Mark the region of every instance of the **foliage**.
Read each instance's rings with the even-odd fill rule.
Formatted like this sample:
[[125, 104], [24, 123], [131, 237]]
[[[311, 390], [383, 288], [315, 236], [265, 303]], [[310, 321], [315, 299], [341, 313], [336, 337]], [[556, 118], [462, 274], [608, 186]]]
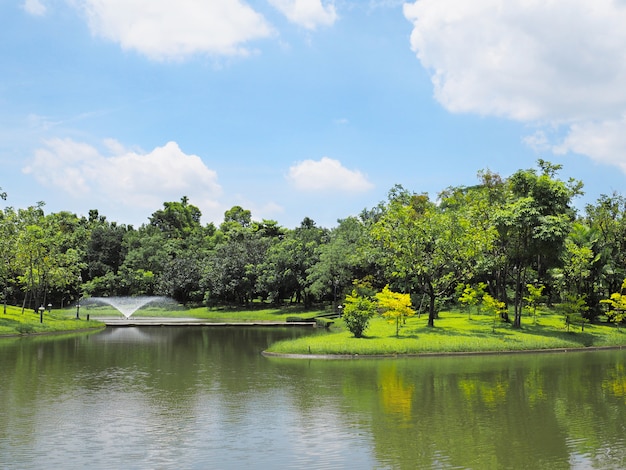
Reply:
[[379, 306], [382, 310], [382, 315], [392, 323], [395, 322], [396, 328], [396, 336], [399, 336], [400, 321], [405, 319], [414, 315], [415, 311], [411, 308], [411, 299], [409, 294], [404, 294], [391, 291], [388, 285], [375, 296]]
[[581, 330], [584, 331], [584, 324], [588, 321], [584, 316], [584, 314], [589, 308], [583, 295], [570, 294], [566, 296], [564, 303], [556, 304], [557, 310], [561, 311], [568, 333], [570, 329], [570, 325], [574, 324], [578, 324], [581, 326]]
[[527, 305], [532, 311], [534, 322], [536, 325], [536, 318], [537, 308], [541, 303], [545, 301], [545, 297], [543, 294], [545, 287], [544, 285], [535, 286], [531, 284], [526, 285], [528, 292], [528, 294], [523, 298]]
[[[222, 224], [202, 223], [200, 210], [186, 198], [165, 202], [139, 228], [110, 221], [95, 208], [84, 218], [68, 212], [45, 213], [43, 203], [20, 209], [7, 207], [0, 211], [0, 289], [5, 305], [21, 305], [26, 309], [35, 309], [42, 304], [65, 305], [76, 302], [82, 295], [169, 295], [183, 303], [205, 302], [209, 305], [252, 305], [260, 301], [277, 306], [289, 303], [310, 308], [338, 303], [355, 287], [359, 295], [371, 295], [385, 287], [421, 300], [428, 308], [428, 324], [433, 327], [440, 311], [453, 301], [468, 306], [469, 317], [483, 305], [481, 291], [512, 308], [514, 327], [520, 327], [522, 307], [531, 307], [536, 322], [537, 304], [526, 285], [546, 286], [542, 293], [547, 305], [572, 296], [584, 297], [586, 307], [580, 314], [590, 321], [598, 318], [605, 303], [610, 306], [608, 317], [619, 324], [624, 317], [615, 296], [626, 277], [626, 198], [616, 193], [602, 196], [579, 216], [571, 203], [581, 191], [581, 182], [557, 178], [561, 167], [539, 159], [537, 168], [519, 170], [505, 178], [487, 169], [479, 171], [477, 185], [444, 188], [435, 198], [397, 186], [390, 189], [387, 199], [353, 217], [344, 218], [332, 229], [322, 228], [306, 216], [296, 228], [286, 228], [271, 220], [254, 220], [251, 211], [237, 205], [225, 211]], [[509, 308], [497, 308], [507, 321]], [[364, 291], [352, 283], [364, 279]]]
[[616, 292], [612, 293], [609, 299], [604, 299], [599, 302], [609, 305], [610, 309], [607, 313], [609, 320], [619, 325], [619, 324], [623, 323], [626, 318], [626, 294], [623, 293], [626, 288], [626, 279], [624, 279], [621, 286], [620, 292]]
[[447, 295], [459, 280], [470, 275], [472, 264], [481, 258], [481, 253], [489, 245], [492, 232], [483, 230], [472, 224], [464, 207], [453, 201], [438, 206], [429, 200], [426, 194], [413, 194], [398, 185], [390, 194], [386, 212], [372, 228], [373, 236], [383, 247], [388, 276], [397, 279], [397, 285], [406, 292], [410, 292], [416, 287], [429, 297], [429, 325], [434, 326], [437, 299]]
[[483, 307], [487, 312], [493, 316], [493, 329], [495, 332], [495, 327], [499, 319], [505, 319], [504, 313], [506, 312], [506, 306], [504, 302], [497, 300], [488, 294], [484, 294], [482, 301]]
[[485, 283], [481, 282], [475, 287], [473, 287], [469, 284], [460, 284], [457, 286], [457, 290], [460, 291], [460, 295], [458, 299], [468, 310], [468, 318], [471, 318], [471, 308], [476, 305], [477, 309], [477, 313], [480, 313], [480, 306], [487, 287]]
[[346, 296], [343, 312], [343, 319], [346, 326], [351, 333], [357, 338], [361, 338], [371, 319], [376, 312], [376, 303], [368, 297], [359, 295], [355, 289], [352, 293]]

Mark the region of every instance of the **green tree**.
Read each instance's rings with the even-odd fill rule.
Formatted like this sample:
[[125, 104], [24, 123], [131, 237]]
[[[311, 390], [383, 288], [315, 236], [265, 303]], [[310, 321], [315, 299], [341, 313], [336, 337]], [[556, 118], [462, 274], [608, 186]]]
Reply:
[[211, 303], [215, 300], [247, 305], [259, 294], [258, 285], [259, 269], [266, 255], [271, 242], [270, 239], [261, 237], [248, 230], [241, 232], [237, 238], [229, 239], [215, 248], [208, 256], [204, 264], [201, 284], [205, 290], [205, 299]]
[[566, 294], [564, 302], [556, 305], [557, 310], [561, 311], [562, 315], [563, 315], [567, 330], [569, 333], [571, 324], [581, 324], [581, 330], [584, 331], [584, 324], [588, 321], [584, 315], [589, 308], [583, 295], [571, 294]]
[[0, 282], [2, 283], [3, 301], [3, 313], [6, 313], [8, 297], [16, 276], [16, 265], [17, 241], [19, 230], [19, 223], [17, 214], [13, 208], [7, 206], [4, 211], [0, 211]]
[[353, 290], [351, 294], [347, 295], [345, 299], [345, 303], [343, 313], [343, 319], [349, 331], [357, 338], [361, 338], [371, 319], [376, 312], [376, 302], [366, 296], [359, 295], [356, 290]]
[[311, 286], [311, 292], [319, 299], [333, 299], [334, 305], [354, 280], [365, 277], [375, 271], [369, 255], [371, 247], [368, 228], [362, 221], [355, 217], [349, 217], [339, 221], [338, 226], [331, 230], [327, 242], [320, 244], [318, 249], [319, 255], [318, 261], [309, 268], [307, 279]]
[[468, 310], [468, 315], [471, 320], [471, 308], [475, 305], [477, 309], [477, 313], [480, 313], [480, 304], [485, 293], [487, 286], [484, 282], [480, 282], [476, 287], [473, 287], [469, 284], [460, 284], [456, 289], [460, 291], [460, 295], [458, 299]]
[[199, 301], [203, 299], [200, 293], [200, 283], [202, 274], [199, 260], [195, 257], [187, 256], [181, 256], [169, 260], [165, 265], [159, 281], [158, 293], [162, 295], [168, 296], [185, 305], [190, 301]]
[[489, 242], [489, 233], [472, 224], [462, 206], [442, 204], [438, 206], [431, 202], [425, 194], [419, 195], [400, 190], [396, 187], [390, 194], [390, 200], [384, 214], [373, 227], [373, 235], [382, 245], [388, 273], [404, 291], [410, 293], [414, 285], [429, 297], [429, 314], [428, 325], [433, 327], [436, 316], [436, 302], [438, 298], [452, 292], [455, 285], [461, 280], [470, 276], [474, 265], [480, 258]]
[[315, 266], [319, 262], [322, 245], [328, 243], [329, 233], [327, 229], [319, 228], [312, 219], [305, 217], [297, 229], [287, 231], [284, 237], [269, 247], [267, 254], [259, 268], [259, 290], [266, 292], [268, 297], [275, 303], [280, 302], [285, 299], [298, 303], [304, 303], [305, 307], [310, 307], [316, 298], [317, 291], [311, 287], [316, 280], [314, 272]]
[[591, 286], [587, 293], [591, 301], [607, 297], [614, 292], [619, 291], [622, 281], [626, 276], [626, 198], [616, 193], [609, 195], [602, 195], [595, 203], [586, 206], [585, 225], [589, 227], [588, 240], [584, 242], [584, 246], [590, 246], [593, 250], [596, 260], [592, 264], [588, 281]]
[[158, 229], [167, 238], [186, 238], [193, 232], [200, 229], [201, 211], [195, 206], [190, 204], [186, 196], [179, 202], [163, 202], [163, 209], [155, 211], [149, 219], [150, 225]]
[[528, 293], [524, 298], [527, 306], [532, 310], [534, 323], [536, 324], [536, 316], [537, 308], [539, 304], [545, 301], [545, 297], [543, 294], [545, 287], [544, 285], [535, 286], [531, 284], [526, 285]]
[[515, 316], [513, 326], [519, 328], [521, 324], [523, 290], [531, 275], [541, 280], [550, 269], [559, 265], [564, 242], [569, 232], [575, 213], [571, 206], [572, 198], [581, 192], [582, 184], [574, 180], [564, 182], [554, 177], [561, 167], [539, 159], [540, 175], [534, 170], [520, 170], [513, 174], [507, 181], [509, 193], [508, 200], [504, 207], [496, 211], [495, 220], [499, 236], [498, 241], [506, 256], [506, 269], [513, 282]]
[[484, 294], [482, 301], [483, 307], [487, 312], [493, 316], [493, 330], [495, 333], [495, 328], [498, 321], [503, 319], [506, 312], [506, 304], [503, 302], [496, 299], [489, 294]]
[[626, 318], [626, 294], [623, 293], [626, 289], [626, 279], [624, 279], [619, 292], [615, 292], [610, 295], [610, 298], [601, 300], [600, 302], [609, 306], [609, 310], [607, 313], [607, 317], [610, 321], [615, 323], [619, 326]]

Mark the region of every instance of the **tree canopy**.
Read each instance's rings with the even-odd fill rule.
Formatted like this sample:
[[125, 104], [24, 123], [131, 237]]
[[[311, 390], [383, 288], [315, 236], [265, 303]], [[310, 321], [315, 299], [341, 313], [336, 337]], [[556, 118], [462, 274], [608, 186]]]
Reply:
[[[573, 297], [585, 303], [579, 310], [589, 321], [616, 305], [601, 301], [620, 291], [626, 273], [626, 198], [618, 193], [602, 196], [579, 214], [572, 203], [582, 192], [582, 182], [559, 179], [561, 167], [539, 159], [537, 168], [519, 170], [506, 178], [487, 169], [478, 171], [477, 185], [445, 188], [435, 197], [397, 185], [390, 189], [387, 199], [355, 216], [340, 219], [334, 228], [319, 227], [313, 219], [305, 216], [298, 227], [287, 228], [272, 220], [254, 220], [251, 211], [238, 205], [226, 210], [221, 224], [203, 224], [201, 211], [184, 196], [179, 201], [165, 202], [138, 228], [110, 221], [95, 208], [84, 218], [68, 212], [45, 213], [43, 202], [20, 210], [8, 207], [0, 211], [0, 280], [4, 301], [37, 309], [42, 303], [66, 304], [86, 295], [168, 295], [182, 303], [245, 304], [261, 300], [273, 304], [298, 303], [307, 307], [323, 301], [336, 306], [352, 296], [355, 282], [372, 287], [371, 298], [387, 286], [393, 292], [408, 296], [415, 308], [427, 307], [429, 325], [434, 326], [440, 309], [447, 304], [459, 302], [459, 284], [467, 291], [466, 305], [476, 305], [470, 294], [478, 291], [492, 299], [503, 319], [520, 328], [524, 305], [538, 301], [528, 290], [542, 285], [541, 302], [560, 305]], [[510, 306], [514, 318], [507, 318]], [[0, 197], [10, 199], [0, 189]]]

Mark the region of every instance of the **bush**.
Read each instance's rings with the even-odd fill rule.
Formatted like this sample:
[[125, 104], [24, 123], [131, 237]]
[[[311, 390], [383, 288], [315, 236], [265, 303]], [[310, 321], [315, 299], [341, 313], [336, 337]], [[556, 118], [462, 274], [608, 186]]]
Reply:
[[343, 318], [347, 328], [356, 338], [361, 338], [368, 325], [371, 318], [376, 311], [376, 303], [369, 298], [358, 296], [355, 290], [351, 295], [346, 296], [346, 304], [343, 310]]

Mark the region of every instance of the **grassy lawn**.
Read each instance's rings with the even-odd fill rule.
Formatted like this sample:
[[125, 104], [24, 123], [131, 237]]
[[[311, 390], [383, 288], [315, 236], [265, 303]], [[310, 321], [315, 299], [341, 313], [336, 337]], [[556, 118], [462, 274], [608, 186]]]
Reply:
[[472, 315], [470, 320], [465, 312], [441, 312], [434, 328], [427, 327], [427, 316], [409, 318], [401, 328], [399, 337], [395, 337], [396, 327], [378, 316], [372, 320], [363, 338], [355, 338], [343, 325], [343, 321], [337, 321], [328, 335], [319, 335], [280, 342], [271, 346], [267, 352], [290, 354], [388, 355], [407, 354], [500, 351], [573, 348], [617, 346], [626, 345], [626, 329], [604, 324], [592, 325], [586, 324], [583, 332], [579, 325], [573, 326], [567, 332], [562, 316], [546, 313], [540, 316], [535, 325], [532, 318], [524, 316], [521, 330], [517, 330], [505, 323], [497, 323], [494, 328], [493, 318], [482, 315]]
[[25, 310], [23, 314], [21, 307], [7, 306], [7, 313], [5, 314], [2, 306], [0, 306], [0, 336], [11, 336], [27, 334], [39, 334], [102, 328], [105, 325], [97, 321], [75, 320], [75, 309], [72, 318], [68, 317], [68, 312], [65, 310], [53, 310], [50, 314], [46, 311], [43, 316], [43, 323], [40, 323], [40, 315], [29, 309]]

